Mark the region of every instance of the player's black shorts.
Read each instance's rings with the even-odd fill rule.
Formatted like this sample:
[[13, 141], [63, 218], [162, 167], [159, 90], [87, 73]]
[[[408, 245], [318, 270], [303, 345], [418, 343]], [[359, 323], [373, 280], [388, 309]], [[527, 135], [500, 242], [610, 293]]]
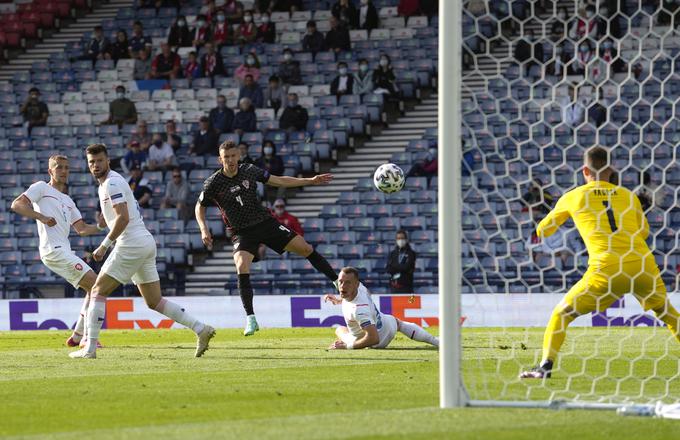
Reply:
[[282, 225], [272, 217], [264, 221], [240, 230], [232, 236], [232, 242], [234, 246], [234, 252], [241, 251], [246, 251], [255, 256], [254, 262], [259, 260], [258, 254], [258, 249], [261, 242], [279, 254], [283, 253], [285, 248], [291, 240], [297, 236], [295, 232]]

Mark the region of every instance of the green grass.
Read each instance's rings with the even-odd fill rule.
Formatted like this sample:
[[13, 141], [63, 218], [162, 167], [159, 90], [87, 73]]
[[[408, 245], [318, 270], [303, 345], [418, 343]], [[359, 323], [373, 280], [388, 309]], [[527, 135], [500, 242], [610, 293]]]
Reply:
[[[64, 332], [0, 332], [0, 437], [74, 439], [85, 435], [100, 440], [112, 438], [177, 439], [219, 438], [294, 439], [400, 438], [515, 439], [532, 438], [567, 439], [599, 439], [614, 435], [620, 438], [675, 439], [680, 425], [667, 420], [616, 417], [612, 412], [466, 408], [446, 411], [438, 409], [438, 363], [436, 351], [398, 336], [388, 350], [326, 351], [333, 332], [329, 329], [264, 329], [252, 338], [245, 338], [236, 330], [220, 330], [205, 358], [193, 359], [194, 336], [188, 330], [104, 331], [101, 338], [106, 347], [98, 352], [98, 360], [73, 360], [67, 357]], [[521, 383], [515, 379], [520, 368], [533, 364], [541, 339], [540, 329], [507, 331], [493, 329], [465, 330], [464, 342], [466, 382], [473, 398], [522, 398], [577, 397], [589, 399], [613, 393], [650, 399], [665, 395], [665, 385], [678, 398], [678, 349], [662, 330], [644, 329], [610, 331], [590, 329], [573, 329], [559, 373], [545, 387], [541, 382]]]

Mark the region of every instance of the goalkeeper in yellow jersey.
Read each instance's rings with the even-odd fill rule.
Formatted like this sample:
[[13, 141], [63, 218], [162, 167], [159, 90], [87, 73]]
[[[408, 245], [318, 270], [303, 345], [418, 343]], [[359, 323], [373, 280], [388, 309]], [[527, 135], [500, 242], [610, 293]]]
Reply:
[[583, 173], [586, 183], [562, 196], [553, 209], [537, 226], [537, 235], [542, 238], [549, 237], [566, 221], [571, 217], [585, 244], [589, 255], [588, 269], [581, 280], [574, 285], [554, 309], [544, 334], [542, 360], [538, 366], [520, 374], [520, 378], [550, 378], [556, 357], [564, 341], [568, 325], [579, 316], [596, 311], [602, 312], [625, 294], [632, 293], [646, 310], [653, 310], [659, 320], [664, 322], [679, 342], [680, 315], [667, 299], [666, 289], [652, 253], [645, 241], [649, 233], [649, 226], [637, 196], [628, 189], [609, 183], [612, 172], [608, 151], [601, 147], [593, 147], [585, 153]]

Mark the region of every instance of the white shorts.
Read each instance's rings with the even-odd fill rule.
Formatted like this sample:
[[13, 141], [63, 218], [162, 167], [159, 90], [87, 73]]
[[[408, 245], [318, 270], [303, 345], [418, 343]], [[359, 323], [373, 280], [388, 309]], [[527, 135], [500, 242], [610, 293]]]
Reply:
[[41, 260], [50, 270], [63, 278], [77, 289], [80, 282], [87, 272], [92, 270], [89, 265], [80, 258], [70, 249], [59, 248], [53, 250], [45, 255], [41, 255]]
[[[381, 321], [382, 325], [380, 329], [378, 329], [379, 337], [379, 343], [370, 347], [378, 349], [386, 348], [396, 335], [398, 325], [395, 317], [391, 315], [381, 313]], [[350, 333], [346, 333], [342, 339], [344, 343], [350, 342], [354, 343], [358, 338]]]
[[131, 280], [135, 285], [146, 284], [160, 280], [156, 267], [156, 244], [154, 238], [150, 236], [147, 238], [136, 239], [135, 246], [115, 244], [116, 245], [104, 263], [100, 272], [110, 276], [123, 285], [128, 284]]

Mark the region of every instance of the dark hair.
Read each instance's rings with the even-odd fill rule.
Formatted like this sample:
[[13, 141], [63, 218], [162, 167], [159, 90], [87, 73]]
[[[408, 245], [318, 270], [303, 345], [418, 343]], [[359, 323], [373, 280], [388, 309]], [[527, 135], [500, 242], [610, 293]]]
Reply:
[[398, 231], [397, 229], [395, 236], [401, 234], [403, 234], [408, 240], [408, 235], [407, 231], [403, 229], [399, 229]]
[[594, 146], [587, 151], [585, 155], [585, 165], [589, 170], [595, 174], [601, 173], [607, 169], [610, 165], [609, 160], [609, 152], [605, 148], [598, 146]]
[[108, 158], [108, 152], [105, 144], [101, 143], [97, 143], [93, 144], [90, 144], [86, 149], [86, 154], [91, 155], [97, 155], [101, 153], [104, 153]]
[[309, 20], [306, 25], [306, 27], [312, 27], [316, 28], [316, 22], [313, 20]]
[[100, 25], [96, 25], [98, 26], [94, 26], [94, 31], [103, 31], [103, 27]]
[[263, 148], [265, 145], [269, 145], [273, 147], [275, 146], [274, 142], [271, 140], [267, 139], [263, 141]]
[[245, 76], [246, 80], [249, 76], [253, 81], [254, 79], [254, 78], [252, 74], [248, 74]]
[[34, 87], [33, 86], [30, 90], [29, 88], [29, 94], [32, 93], [36, 92], [36, 93], [40, 94], [40, 92], [38, 88]]
[[280, 81], [280, 78], [276, 75], [271, 75], [268, 80], [269, 82], [276, 81]]
[[343, 66], [347, 67], [347, 63], [343, 61], [341, 61], [337, 63], [338, 68], [342, 66]]
[[292, 49], [291, 49], [288, 47], [286, 47], [283, 51], [283, 53], [287, 53], [288, 52], [292, 54], [293, 53]]
[[237, 148], [237, 144], [232, 140], [225, 140], [219, 147], [219, 152], [224, 151], [222, 150], [226, 151], [235, 148]]
[[121, 89], [122, 89], [124, 93], [126, 90], [124, 86], [122, 85], [118, 85], [115, 90], [117, 91]]
[[367, 59], [366, 58], [362, 58], [358, 60], [359, 64], [363, 63], [367, 63], [367, 64], [369, 63]]
[[143, 27], [143, 25], [141, 21], [137, 20], [135, 22], [134, 20], [133, 26], [138, 26]]
[[352, 274], [357, 280], [360, 280], [359, 273], [359, 271], [355, 268], [350, 266], [346, 266], [341, 269], [341, 272], [348, 274]]

